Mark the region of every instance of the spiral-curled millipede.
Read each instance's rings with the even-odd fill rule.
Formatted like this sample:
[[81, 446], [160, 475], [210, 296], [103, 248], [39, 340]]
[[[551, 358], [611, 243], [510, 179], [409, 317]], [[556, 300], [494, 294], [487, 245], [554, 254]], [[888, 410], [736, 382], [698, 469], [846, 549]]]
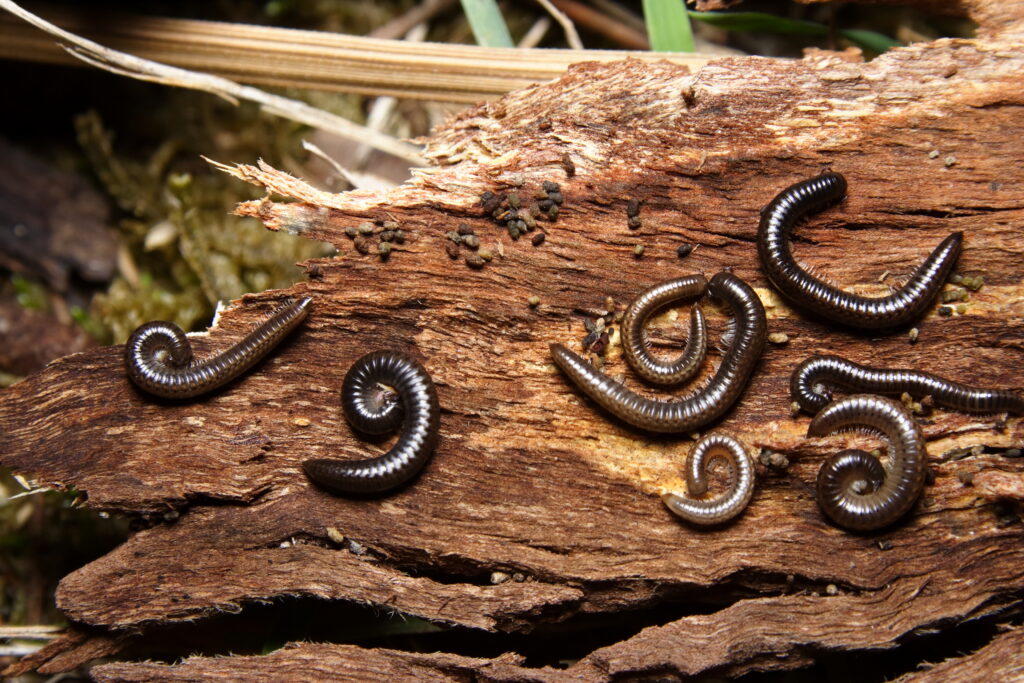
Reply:
[[234, 346], [213, 357], [200, 361], [194, 361], [191, 344], [183, 330], [172, 322], [154, 321], [142, 325], [131, 334], [125, 347], [124, 358], [127, 376], [140, 389], [155, 396], [171, 399], [187, 399], [209, 392], [229, 382], [253, 366], [276, 346], [306, 318], [312, 298], [307, 297], [282, 305], [265, 321]]
[[[379, 493], [398, 487], [413, 478], [426, 464], [438, 443], [440, 422], [439, 402], [434, 384], [429, 374], [417, 360], [400, 352], [378, 351], [365, 355], [356, 361], [345, 376], [341, 393], [343, 412], [354, 429], [365, 434], [384, 434], [402, 428], [397, 441], [384, 455], [360, 461], [347, 461], [335, 459], [311, 459], [303, 462], [303, 469], [314, 483], [334, 493], [347, 494], [366, 494]], [[393, 394], [384, 387], [394, 389]]]
[[954, 232], [942, 241], [908, 279], [904, 286], [885, 297], [873, 298], [860, 296], [839, 290], [805, 271], [793, 258], [788, 240], [788, 234], [798, 220], [841, 200], [845, 196], [847, 185], [843, 176], [837, 173], [824, 173], [813, 178], [793, 184], [781, 192], [763, 209], [758, 232], [758, 251], [762, 267], [772, 284], [786, 297], [801, 307], [825, 318], [850, 327], [867, 328], [885, 328], [897, 326], [910, 321], [922, 314], [941, 288], [958, 257], [962, 244], [963, 232]]
[[664, 305], [683, 299], [702, 296], [707, 288], [707, 281], [703, 275], [692, 275], [660, 283], [639, 294], [627, 307], [621, 323], [621, 333], [623, 356], [627, 362], [639, 376], [651, 383], [666, 386], [680, 384], [693, 378], [699, 371], [706, 354], [707, 338], [707, 325], [700, 307], [695, 304], [691, 310], [689, 334], [685, 351], [673, 362], [664, 362], [652, 356], [647, 347], [643, 328], [650, 315]]
[[902, 404], [887, 398], [869, 395], [855, 395], [829, 404], [816, 415], [808, 427], [807, 437], [821, 437], [836, 432], [862, 427], [878, 432], [888, 440], [891, 463], [887, 471], [876, 458], [863, 450], [845, 450], [829, 457], [822, 466], [817, 477], [817, 497], [820, 507], [835, 524], [856, 531], [870, 531], [890, 525], [906, 514], [914, 504], [923, 490], [926, 473], [926, 452], [923, 436], [911, 413]]
[[746, 283], [731, 273], [721, 272], [712, 277], [708, 286], [708, 293], [725, 301], [734, 313], [735, 326], [732, 341], [716, 373], [707, 385], [686, 398], [678, 401], [662, 401], [643, 397], [610, 378], [563, 345], [556, 343], [550, 347], [554, 362], [583, 392], [609, 412], [630, 425], [653, 432], [672, 433], [689, 432], [713, 421], [726, 412], [742, 393], [762, 353], [767, 335], [767, 326], [764, 308], [756, 294]]
[[917, 400], [930, 396], [935, 404], [963, 412], [980, 413], [1024, 413], [1024, 398], [1010, 390], [985, 389], [954, 382], [930, 373], [905, 369], [889, 369], [864, 366], [834, 355], [815, 355], [805, 360], [794, 370], [790, 380], [790, 395], [805, 412], [815, 414], [832, 399], [831, 391], [833, 387], [850, 391], [877, 394], [901, 395], [907, 393]]
[[[740, 443], [728, 435], [713, 434], [704, 436], [694, 446], [690, 452], [686, 470], [687, 496], [672, 492], [663, 495], [662, 500], [673, 513], [688, 522], [698, 525], [707, 526], [721, 524], [734, 518], [744, 510], [752, 497], [754, 485], [754, 470], [751, 460]], [[707, 468], [714, 459], [723, 459], [728, 462], [732, 470], [732, 483], [728, 491], [717, 497], [709, 499], [693, 498], [705, 494], [708, 488]]]

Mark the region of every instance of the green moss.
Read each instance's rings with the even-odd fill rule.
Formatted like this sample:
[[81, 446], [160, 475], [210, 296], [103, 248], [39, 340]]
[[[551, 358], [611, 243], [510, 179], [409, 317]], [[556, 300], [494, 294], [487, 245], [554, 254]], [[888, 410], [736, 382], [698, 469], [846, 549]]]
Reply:
[[120, 272], [106, 292], [96, 295], [89, 315], [81, 318], [92, 322], [90, 331], [107, 341], [123, 342], [135, 327], [150, 320], [170, 320], [187, 330], [206, 326], [218, 302], [239, 298], [244, 293], [287, 287], [304, 277], [294, 263], [330, 253], [329, 246], [289, 235], [267, 231], [258, 221], [230, 215], [237, 201], [258, 197], [258, 190], [240, 183], [198, 161], [199, 153], [212, 157], [291, 157], [285, 150], [299, 150], [299, 138], [304, 129], [290, 122], [266, 120], [250, 107], [231, 108], [194, 93], [175, 93], [170, 100], [181, 99], [189, 109], [191, 124], [181, 131], [181, 139], [161, 142], [147, 160], [121, 157], [95, 112], [82, 115], [75, 119], [79, 140], [99, 180], [126, 214], [118, 224], [123, 246]]

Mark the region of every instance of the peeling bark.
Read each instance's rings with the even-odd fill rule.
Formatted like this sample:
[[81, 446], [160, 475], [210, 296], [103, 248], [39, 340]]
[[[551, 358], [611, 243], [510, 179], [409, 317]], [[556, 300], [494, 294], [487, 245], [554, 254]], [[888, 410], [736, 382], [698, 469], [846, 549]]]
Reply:
[[[46, 485], [76, 485], [95, 507], [150, 516], [156, 525], [61, 582], [58, 604], [74, 621], [116, 634], [196, 619], [283, 594], [363, 601], [450, 624], [508, 632], [594, 613], [618, 613], [674, 599], [684, 604], [713, 590], [726, 606], [710, 614], [683, 613], [677, 620], [592, 652], [568, 670], [532, 669], [510, 656], [494, 660], [302, 644], [262, 657], [191, 659], [178, 665], [110, 664], [95, 671], [100, 680], [357, 676], [368, 671], [414, 676], [596, 680], [635, 674], [725, 674], [808, 666], [819, 653], [893, 648], [924, 629], [943, 629], [975, 618], [1008, 619], [1019, 611], [1024, 574], [1024, 534], [1009, 485], [983, 473], [1000, 472], [1019, 484], [1024, 462], [1002, 454], [1024, 443], [1022, 419], [937, 412], [922, 419], [934, 481], [906, 522], [873, 535], [852, 535], [828, 525], [814, 503], [814, 481], [823, 456], [844, 446], [875, 447], [864, 435], [806, 440], [807, 417], [790, 417], [787, 386], [790, 370], [810, 353], [829, 352], [874, 365], [914, 367], [982, 385], [1019, 387], [1024, 331], [1022, 135], [1024, 50], [1011, 32], [984, 40], [942, 40], [895, 50], [867, 64], [850, 54], [816, 52], [799, 61], [747, 58], [717, 60], [694, 75], [672, 64], [580, 64], [558, 81], [515, 92], [453, 118], [427, 142], [433, 166], [393, 191], [326, 194], [265, 165], [221, 168], [268, 189], [268, 199], [241, 204], [238, 213], [340, 247], [339, 257], [307, 263], [311, 278], [287, 291], [245, 297], [196, 343], [198, 356], [235, 342], [284, 295], [315, 297], [306, 325], [255, 370], [211, 397], [188, 404], [155, 403], [128, 386], [116, 346], [68, 357], [2, 394], [0, 425], [7, 437], [0, 461]], [[770, 328], [791, 340], [768, 349], [740, 403], [718, 425], [752, 448], [782, 453], [791, 464], [783, 470], [759, 466], [755, 499], [734, 525], [710, 531], [688, 528], [664, 508], [657, 495], [680, 486], [688, 439], [653, 437], [611, 420], [564, 380], [550, 362], [548, 344], [560, 340], [578, 349], [586, 318], [662, 279], [729, 267], [756, 287], [768, 310]], [[868, 338], [834, 328], [788, 307], [761, 276], [753, 243], [760, 209], [780, 189], [827, 166], [847, 175], [849, 199], [797, 229], [797, 257], [863, 293], [882, 294], [954, 229], [967, 235], [958, 271], [986, 278], [964, 313], [942, 318], [931, 308], [913, 345], [904, 330]], [[369, 349], [402, 349], [422, 359], [437, 383], [442, 407], [442, 443], [416, 483], [386, 499], [346, 501], [311, 488], [299, 466], [308, 457], [364, 458], [375, 448], [355, 438], [340, 415], [337, 393], [347, 367]], [[542, 245], [510, 240], [479, 208], [483, 191], [513, 191], [530, 200], [545, 179], [560, 183], [566, 201]], [[396, 220], [411, 237], [385, 260], [356, 251], [343, 229], [368, 219]], [[447, 258], [445, 233], [464, 221], [497, 256], [478, 270]], [[669, 313], [655, 318], [651, 337], [662, 352], [683, 345], [682, 325]], [[613, 343], [604, 367], [636, 387]], [[633, 197], [642, 203], [640, 230], [626, 226], [626, 204]], [[522, 573], [526, 581], [490, 585], [495, 570]], [[724, 330], [726, 312], [709, 311], [714, 334]], [[674, 251], [684, 241], [699, 247], [681, 262]], [[996, 678], [1004, 671], [996, 658], [984, 660]]]
[[900, 678], [900, 683], [946, 683], [977, 680], [991, 672], [998, 672], [998, 676], [1003, 680], [1018, 680], [1024, 677], [1024, 630], [1016, 628], [996, 636], [989, 644], [977, 651], [965, 656], [948, 659], [921, 672], [912, 673]]

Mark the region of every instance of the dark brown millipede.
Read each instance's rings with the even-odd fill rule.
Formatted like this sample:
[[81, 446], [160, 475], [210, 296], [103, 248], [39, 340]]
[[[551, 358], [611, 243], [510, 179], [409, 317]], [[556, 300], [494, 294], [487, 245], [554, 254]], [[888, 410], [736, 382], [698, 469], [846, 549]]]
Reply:
[[[402, 427], [398, 442], [382, 456], [359, 461], [349, 461], [334, 459], [311, 459], [303, 462], [304, 471], [314, 483], [334, 493], [349, 494], [373, 494], [393, 489], [409, 481], [424, 467], [436, 447], [439, 438], [440, 410], [435, 386], [429, 374], [417, 360], [403, 353], [388, 351], [378, 351], [366, 355], [356, 361], [345, 376], [341, 394], [343, 412], [353, 428], [366, 434], [385, 434]], [[394, 389], [393, 395], [385, 387]]]
[[907, 407], [890, 399], [869, 395], [855, 395], [829, 404], [818, 413], [808, 427], [807, 437], [822, 437], [835, 432], [864, 427], [881, 434], [888, 440], [891, 463], [887, 471], [876, 458], [863, 450], [845, 450], [828, 458], [821, 468], [817, 478], [817, 496], [820, 507], [833, 522], [842, 527], [858, 531], [868, 531], [882, 528], [895, 522], [910, 510], [923, 490], [926, 472], [926, 449], [921, 431]]
[[955, 382], [929, 373], [907, 369], [889, 369], [864, 366], [834, 355], [817, 355], [804, 360], [793, 372], [790, 382], [791, 397], [806, 412], [814, 414], [830, 401], [832, 387], [850, 391], [901, 396], [905, 392], [918, 400], [930, 396], [935, 404], [963, 412], [980, 413], [1024, 413], [1024, 397], [1008, 390], [978, 388]]
[[[717, 525], [733, 519], [745, 509], [752, 497], [754, 486], [754, 471], [752, 462], [741, 444], [729, 435], [713, 434], [702, 437], [690, 451], [686, 470], [687, 496], [672, 492], [663, 495], [662, 500], [673, 513], [690, 523], [703, 526]], [[694, 498], [704, 495], [708, 490], [707, 468], [714, 459], [722, 459], [729, 463], [732, 473], [732, 483], [728, 491], [721, 495], [710, 499]]]
[[192, 398], [213, 390], [229, 382], [253, 366], [276, 346], [306, 318], [312, 298], [307, 297], [282, 305], [265, 321], [234, 346], [213, 357], [200, 361], [194, 361], [191, 345], [184, 331], [174, 323], [162, 321], [149, 322], [136, 329], [129, 338], [124, 350], [124, 361], [128, 378], [143, 391], [162, 398], [177, 399]]
[[689, 432], [713, 421], [725, 413], [740, 396], [762, 353], [767, 335], [767, 326], [764, 308], [754, 291], [738, 277], [723, 271], [713, 276], [707, 288], [710, 294], [723, 300], [734, 312], [735, 327], [732, 341], [716, 373], [707, 385], [684, 399], [677, 401], [662, 401], [643, 397], [610, 378], [562, 344], [552, 344], [550, 348], [555, 363], [584, 393], [612, 414], [633, 426], [653, 432], [672, 433]]
[[782, 191], [763, 209], [758, 232], [758, 251], [762, 267], [772, 284], [786, 297], [806, 310], [843, 325], [859, 328], [885, 328], [897, 326], [910, 321], [921, 315], [940, 290], [956, 261], [961, 248], [963, 233], [955, 232], [946, 237], [914, 272], [903, 286], [888, 296], [877, 298], [863, 297], [840, 290], [808, 273], [793, 259], [787, 235], [799, 219], [839, 201], [845, 196], [847, 187], [844, 177], [837, 173], [824, 173], [813, 178], [796, 183]]
[[649, 352], [644, 334], [644, 326], [650, 316], [659, 308], [673, 302], [688, 298], [703, 296], [707, 288], [707, 279], [702, 275], [692, 275], [666, 281], [647, 289], [635, 298], [626, 309], [621, 325], [621, 333], [623, 356], [636, 373], [649, 382], [660, 385], [677, 385], [692, 379], [699, 371], [706, 354], [707, 330], [705, 319], [699, 306], [695, 304], [691, 310], [689, 333], [686, 349], [676, 361], [665, 363], [652, 356]]

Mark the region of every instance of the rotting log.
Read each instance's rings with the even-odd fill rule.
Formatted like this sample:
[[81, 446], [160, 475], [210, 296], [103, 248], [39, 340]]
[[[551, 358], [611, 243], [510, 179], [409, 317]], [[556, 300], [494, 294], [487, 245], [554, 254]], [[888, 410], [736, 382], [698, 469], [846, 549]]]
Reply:
[[[726, 675], [809, 666], [819, 654], [893, 649], [920, 634], [981, 619], [1008, 624], [1020, 618], [1024, 552], [1020, 502], [1022, 419], [937, 412], [921, 419], [934, 478], [906, 522], [874, 534], [852, 535], [827, 524], [814, 503], [814, 480], [823, 457], [846, 444], [874, 447], [864, 435], [805, 440], [807, 417], [791, 417], [786, 389], [790, 370], [810, 353], [829, 352], [876, 365], [916, 367], [982, 385], [1020, 387], [1024, 340], [1024, 185], [1023, 181], [1024, 7], [977, 1], [971, 6], [984, 38], [915, 44], [863, 63], [855, 53], [812, 52], [803, 60], [739, 58], [714, 61], [695, 74], [670, 64], [580, 64], [558, 81], [521, 90], [455, 117], [426, 142], [433, 166], [391, 192], [324, 193], [265, 165], [221, 168], [269, 190], [267, 199], [240, 204], [238, 214], [259, 216], [268, 227], [335, 243], [341, 254], [306, 264], [310, 279], [287, 290], [244, 297], [207, 336], [194, 337], [197, 355], [233, 343], [284, 296], [315, 297], [306, 325], [254, 371], [208, 399], [175, 406], [141, 396], [125, 380], [118, 346], [64, 358], [2, 394], [0, 426], [6, 437], [0, 461], [44, 485], [77, 487], [96, 508], [147, 516], [155, 522], [111, 553], [63, 579], [57, 604], [75, 624], [67, 637], [16, 667], [68, 668], [161, 626], [195, 620], [285, 594], [364, 602], [458, 626], [515, 632], [595, 613], [620, 613], [673, 599], [683, 605], [677, 618], [592, 652], [567, 669], [531, 668], [512, 654], [492, 660], [300, 643], [263, 657], [193, 658], [175, 665], [113, 663], [93, 670], [99, 680], [359, 676], [363, 673], [514, 680], [603, 679], [635, 674]], [[657, 494], [679, 487], [688, 438], [651, 437], [611, 420], [564, 380], [549, 360], [548, 343], [566, 340], [578, 349], [585, 319], [665, 278], [727, 268], [755, 285], [767, 308], [771, 331], [788, 334], [788, 344], [770, 347], [739, 404], [715, 428], [732, 432], [752, 450], [785, 454], [788, 468], [760, 466], [753, 503], [735, 523], [713, 531], [688, 528], [665, 510]], [[883, 294], [880, 275], [906, 273], [952, 230], [966, 233], [958, 271], [986, 278], [963, 313], [941, 318], [933, 305], [912, 345], [905, 330], [865, 337], [809, 318], [778, 300], [759, 271], [754, 244], [759, 209], [780, 189], [825, 167], [844, 173], [851, 184], [848, 200], [798, 228], [798, 257], [863, 293]], [[374, 500], [337, 499], [310, 486], [299, 465], [312, 457], [361, 458], [375, 448], [355, 438], [340, 415], [337, 392], [348, 366], [368, 349], [402, 349], [422, 359], [438, 386], [443, 409], [441, 446], [419, 480], [392, 496]], [[510, 240], [479, 207], [483, 191], [512, 191], [530, 198], [545, 179], [560, 183], [566, 202], [542, 245]], [[395, 220], [411, 237], [385, 260], [357, 252], [343, 230], [365, 220]], [[445, 233], [464, 221], [497, 256], [478, 270], [447, 256]], [[985, 654], [1020, 639], [1014, 630], [968, 658], [997, 680], [1020, 663]], [[654, 321], [652, 339], [663, 352], [683, 345], [682, 326], [666, 313]], [[604, 367], [637, 388], [613, 344]], [[627, 228], [625, 206], [631, 197], [642, 201], [640, 230]], [[711, 592], [722, 605], [708, 615], [684, 606]], [[490, 585], [495, 570], [521, 573], [527, 580]], [[953, 660], [948, 681], [979, 675]], [[724, 330], [726, 311], [710, 311], [712, 329]], [[683, 261], [674, 252], [684, 241], [699, 247]]]

